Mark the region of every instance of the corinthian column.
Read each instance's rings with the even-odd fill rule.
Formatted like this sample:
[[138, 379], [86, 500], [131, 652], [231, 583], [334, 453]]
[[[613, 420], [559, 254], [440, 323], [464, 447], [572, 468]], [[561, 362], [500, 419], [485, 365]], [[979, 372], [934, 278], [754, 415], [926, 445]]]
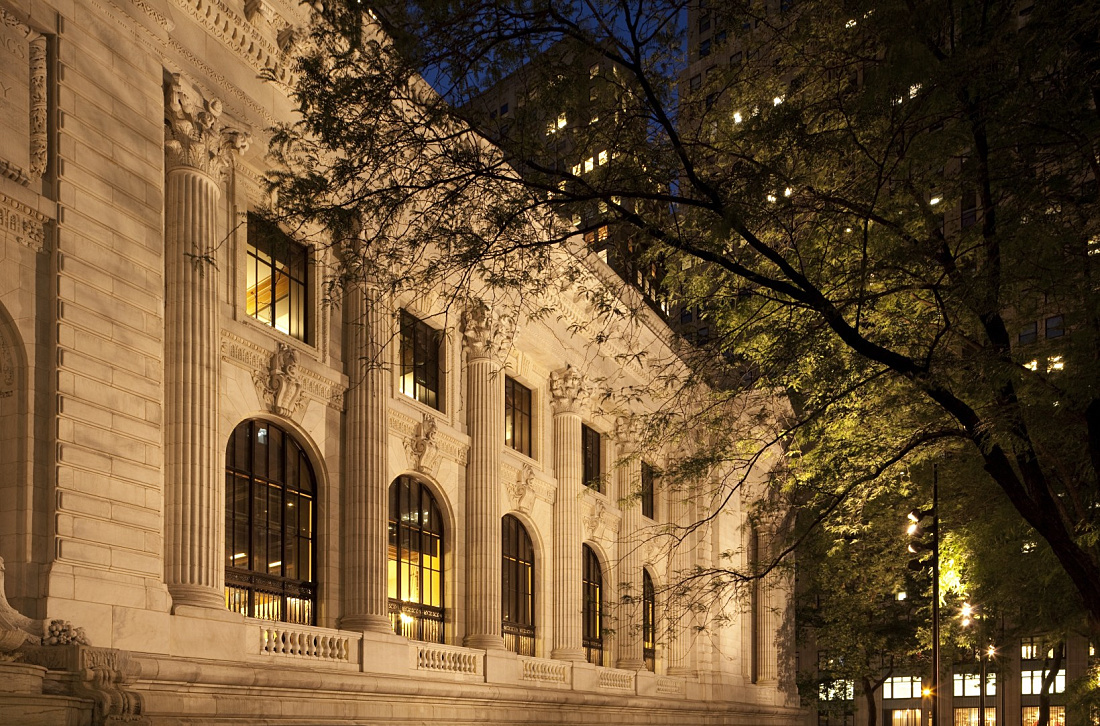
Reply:
[[466, 646], [494, 650], [503, 649], [502, 620], [500, 471], [504, 432], [502, 353], [510, 341], [513, 331], [512, 320], [490, 308], [483, 301], [472, 301], [464, 312], [461, 323], [466, 352], [467, 392], [467, 428], [470, 439], [470, 449], [466, 472], [466, 633], [464, 641]]
[[[669, 642], [668, 675], [695, 675], [691, 654], [693, 617], [687, 603], [692, 596], [691, 589], [687, 587], [687, 592], [678, 599], [675, 595], [671, 595], [668, 605], [669, 627]], [[670, 575], [669, 582], [678, 582], [687, 576], [694, 561], [694, 549], [696, 541], [694, 533], [687, 533], [670, 554]], [[691, 524], [692, 504], [686, 498], [689, 493], [681, 491], [673, 494], [670, 503], [670, 520], [678, 528], [685, 528]]]
[[393, 633], [387, 610], [387, 499], [388, 487], [386, 379], [383, 363], [383, 341], [386, 335], [382, 297], [377, 289], [357, 283], [350, 288], [345, 300], [349, 386], [346, 404], [346, 471], [342, 521], [342, 596], [340, 625], [343, 629]]
[[619, 561], [617, 582], [622, 590], [620, 603], [617, 668], [639, 670], [645, 667], [643, 654], [641, 609], [643, 596], [641, 578], [642, 559], [640, 554], [641, 502], [637, 495], [641, 488], [641, 460], [638, 456], [637, 445], [637, 428], [634, 422], [621, 417], [617, 422], [616, 433], [620, 456], [626, 460], [621, 463], [618, 473], [618, 495], [622, 510], [618, 557]]
[[218, 311], [218, 269], [211, 256], [218, 246], [219, 175], [226, 162], [229, 140], [220, 123], [221, 103], [191, 98], [174, 75], [165, 83], [166, 121], [165, 267], [167, 284], [165, 318], [166, 342], [166, 459], [165, 464], [166, 582], [175, 604], [224, 609], [224, 475], [219, 454], [224, 445], [217, 435], [219, 340]]
[[575, 661], [585, 661], [583, 645], [582, 558], [582, 543], [579, 501], [583, 486], [583, 472], [581, 430], [581, 414], [590, 397], [590, 385], [572, 365], [551, 374], [550, 382], [554, 437], [554, 464], [557, 483], [554, 511], [554, 549], [555, 561], [554, 578], [553, 639], [552, 658]]

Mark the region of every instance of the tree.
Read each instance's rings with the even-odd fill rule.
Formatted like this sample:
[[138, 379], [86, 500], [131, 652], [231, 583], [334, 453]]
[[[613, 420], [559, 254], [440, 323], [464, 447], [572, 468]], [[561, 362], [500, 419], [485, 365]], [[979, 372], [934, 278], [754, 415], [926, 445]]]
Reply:
[[[716, 334], [698, 375], [723, 384], [677, 413], [711, 426], [697, 457], [706, 463], [745, 460], [744, 443], [720, 405], [742, 393], [731, 381], [748, 380], [760, 391], [792, 391], [794, 414], [783, 421], [782, 444], [803, 456], [776, 470], [777, 481], [825, 517], [855, 493], [949, 445], [962, 444], [1023, 520], [1043, 539], [1100, 631], [1100, 554], [1096, 539], [1100, 444], [1097, 265], [1097, 142], [1100, 137], [1100, 12], [1094, 6], [1037, 4], [1020, 16], [1016, 0], [953, 3], [806, 0], [792, 7], [733, 2], [708, 10], [741, 62], [718, 65], [697, 86], [682, 83], [684, 2], [437, 1], [363, 4], [350, 0], [325, 4], [302, 44], [294, 93], [303, 122], [274, 133], [278, 214], [328, 235], [343, 276], [367, 274], [394, 288], [479, 276], [501, 288], [538, 292], [558, 274], [551, 252], [589, 229], [590, 219], [629, 229], [646, 240], [644, 256], [668, 270], [664, 290], [677, 304], [703, 303]], [[519, 80], [522, 104], [505, 118], [493, 118], [472, 101], [505, 74]], [[592, 93], [576, 65], [585, 54], [548, 52], [565, 41], [599, 58], [608, 93]], [[607, 150], [607, 163], [577, 168], [550, 153], [563, 139], [587, 156]], [[743, 574], [731, 569], [706, 574], [736, 583]]]

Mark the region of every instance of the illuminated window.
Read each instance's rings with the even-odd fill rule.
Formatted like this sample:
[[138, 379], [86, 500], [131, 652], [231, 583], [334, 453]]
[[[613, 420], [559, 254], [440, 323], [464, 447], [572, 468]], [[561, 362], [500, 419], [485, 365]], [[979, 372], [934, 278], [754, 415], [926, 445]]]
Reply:
[[[1021, 720], [1022, 726], [1036, 726], [1039, 716], [1039, 710], [1038, 706], [1024, 706], [1021, 712], [1022, 717]], [[1065, 726], [1065, 707], [1052, 705], [1049, 709], [1049, 717], [1048, 726]]]
[[[979, 674], [969, 673], [955, 673], [953, 679], [953, 696], [960, 697], [979, 696], [981, 688]], [[986, 691], [987, 695], [995, 695], [995, 678], [987, 676], [986, 683]]]
[[883, 685], [883, 699], [902, 699], [917, 698], [921, 697], [922, 682], [920, 676], [896, 676], [886, 680]]
[[391, 484], [389, 494], [387, 577], [390, 619], [396, 633], [410, 639], [440, 643], [444, 642], [444, 530], [441, 512], [429, 488], [413, 477], [401, 476]]
[[[1040, 695], [1042, 688], [1042, 684], [1044, 673], [1049, 674], [1049, 671], [1037, 670], [1023, 670], [1021, 674], [1022, 685], [1021, 692], [1024, 695]], [[1048, 693], [1055, 694], [1065, 693], [1066, 677], [1065, 670], [1061, 669], [1055, 675]]]
[[[955, 708], [954, 713], [953, 726], [979, 726], [979, 707], [968, 707], [966, 708]], [[985, 713], [985, 726], [996, 726], [996, 709], [991, 706], [987, 706]]]
[[308, 457], [292, 435], [272, 423], [260, 420], [249, 420], [238, 425], [230, 437], [226, 452], [225, 596], [227, 609], [255, 618], [312, 625], [316, 618], [315, 556], [313, 534], [316, 529], [316, 480]]
[[534, 617], [535, 571], [534, 551], [530, 537], [521, 522], [513, 515], [506, 515], [502, 522], [502, 630], [506, 648], [521, 655], [535, 656], [535, 622]]
[[583, 545], [583, 574], [582, 585], [583, 607], [583, 645], [588, 662], [598, 665], [603, 665], [603, 645], [601, 617], [603, 608], [602, 599], [602, 574], [598, 558], [588, 545]]
[[656, 624], [656, 604], [655, 593], [652, 580], [648, 572], [643, 569], [642, 574], [642, 627], [643, 657], [646, 669], [655, 673], [655, 646]]
[[527, 456], [532, 456], [532, 391], [510, 377], [505, 377], [505, 441], [506, 445]]
[[642, 515], [650, 519], [654, 519], [654, 495], [655, 471], [653, 467], [647, 463], [643, 461], [641, 465], [641, 489], [640, 494]]
[[887, 723], [888, 726], [921, 726], [921, 709], [915, 708], [913, 709], [896, 709], [889, 712]]
[[401, 350], [400, 392], [437, 410], [442, 410], [443, 402], [440, 372], [441, 350], [442, 341], [440, 333], [408, 312], [402, 310], [400, 324]]
[[301, 340], [306, 340], [308, 329], [307, 271], [308, 249], [295, 242], [276, 225], [250, 213], [247, 218], [246, 291], [246, 311], [249, 316], [288, 335]]
[[598, 164], [602, 166], [607, 164], [608, 160], [608, 152], [605, 150], [601, 150], [598, 155]]
[[583, 481], [586, 486], [598, 492], [602, 492], [602, 463], [601, 438], [600, 433], [582, 423], [582, 443]]
[[584, 162], [584, 172], [591, 172], [594, 168], [594, 158], [589, 156]]

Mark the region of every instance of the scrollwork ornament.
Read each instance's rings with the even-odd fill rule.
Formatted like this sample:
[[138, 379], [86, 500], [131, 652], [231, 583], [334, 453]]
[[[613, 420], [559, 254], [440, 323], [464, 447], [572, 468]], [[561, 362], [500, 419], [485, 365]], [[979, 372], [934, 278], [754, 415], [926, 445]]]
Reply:
[[266, 370], [254, 372], [253, 379], [262, 398], [270, 411], [289, 418], [295, 414], [301, 403], [303, 391], [302, 375], [299, 368], [297, 351], [285, 344], [280, 343], [269, 359]]

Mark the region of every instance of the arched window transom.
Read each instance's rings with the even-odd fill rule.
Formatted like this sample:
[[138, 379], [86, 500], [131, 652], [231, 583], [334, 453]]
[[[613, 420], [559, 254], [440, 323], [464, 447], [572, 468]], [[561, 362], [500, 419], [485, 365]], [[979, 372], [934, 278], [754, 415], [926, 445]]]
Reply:
[[225, 572], [227, 608], [251, 617], [302, 624], [316, 624], [316, 598], [314, 533], [316, 529], [316, 479], [308, 456], [292, 435], [273, 423], [256, 419], [243, 422], [232, 433], [226, 450], [226, 553]]
[[599, 560], [592, 549], [587, 545], [583, 545], [583, 577], [582, 584], [583, 606], [583, 645], [588, 662], [598, 665], [603, 665], [603, 639], [601, 618], [603, 609], [602, 592], [602, 574]]
[[401, 476], [391, 484], [389, 503], [388, 550], [388, 590], [390, 618], [396, 633], [415, 640], [444, 643], [444, 527], [441, 512], [434, 496], [428, 487], [412, 477]]
[[530, 537], [522, 523], [515, 516], [505, 515], [502, 521], [502, 631], [506, 648], [522, 655], [535, 656], [534, 587], [535, 566], [533, 546]]

